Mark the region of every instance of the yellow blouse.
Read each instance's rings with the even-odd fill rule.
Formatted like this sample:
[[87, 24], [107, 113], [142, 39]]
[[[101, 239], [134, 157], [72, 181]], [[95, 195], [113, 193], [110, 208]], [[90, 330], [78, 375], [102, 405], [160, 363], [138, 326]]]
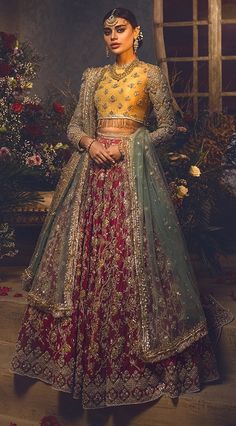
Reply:
[[[135, 67], [128, 76], [124, 77], [117, 81], [117, 80], [113, 78], [108, 68], [99, 82], [95, 92], [94, 99], [95, 105], [97, 112], [97, 119], [122, 118], [130, 119], [140, 123], [144, 123], [150, 111], [151, 106], [147, 89], [147, 77], [148, 67], [142, 64], [135, 65]], [[122, 73], [124, 70], [118, 71]]]
[[[156, 144], [169, 139], [174, 135], [176, 128], [175, 117], [168, 85], [166, 79], [159, 66], [139, 61], [130, 74], [118, 81], [111, 77], [110, 64], [103, 67], [87, 68], [83, 73], [81, 86], [79, 100], [67, 130], [68, 139], [75, 148], [80, 151], [85, 150], [79, 144], [81, 137], [86, 136], [95, 137], [99, 124], [99, 119], [106, 121], [112, 118], [116, 121], [116, 117], [122, 121], [139, 124], [144, 122], [145, 127], [148, 123], [151, 110], [156, 118], [156, 129], [149, 132], [150, 139]], [[126, 122], [124, 127], [128, 127]]]

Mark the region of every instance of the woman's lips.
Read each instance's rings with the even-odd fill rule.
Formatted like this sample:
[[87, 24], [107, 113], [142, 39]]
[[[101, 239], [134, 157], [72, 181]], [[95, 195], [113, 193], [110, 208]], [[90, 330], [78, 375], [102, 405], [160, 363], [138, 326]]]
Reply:
[[120, 45], [121, 44], [115, 43], [113, 44], [111, 44], [111, 48], [118, 48]]

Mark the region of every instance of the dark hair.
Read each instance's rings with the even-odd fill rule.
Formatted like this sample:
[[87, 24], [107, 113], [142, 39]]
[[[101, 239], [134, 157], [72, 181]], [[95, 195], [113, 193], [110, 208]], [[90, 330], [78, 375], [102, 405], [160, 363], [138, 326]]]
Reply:
[[[114, 16], [126, 19], [131, 25], [134, 29], [135, 28], [138, 26], [137, 20], [134, 14], [129, 10], [125, 8], [119, 7], [121, 8], [116, 8], [111, 10], [107, 13], [106, 14], [103, 19], [103, 24], [109, 17], [112, 13], [112, 11]], [[142, 40], [139, 40], [138, 38], [138, 48], [140, 48], [142, 44]]]

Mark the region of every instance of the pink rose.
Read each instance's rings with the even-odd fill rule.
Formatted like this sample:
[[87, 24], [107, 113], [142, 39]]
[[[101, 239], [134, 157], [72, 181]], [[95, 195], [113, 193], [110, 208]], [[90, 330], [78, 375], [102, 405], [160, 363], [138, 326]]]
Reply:
[[0, 150], [0, 158], [6, 157], [11, 155], [10, 150], [6, 147], [1, 147]]
[[40, 166], [42, 163], [42, 159], [39, 154], [35, 154], [31, 156], [26, 159], [26, 164], [30, 166]]

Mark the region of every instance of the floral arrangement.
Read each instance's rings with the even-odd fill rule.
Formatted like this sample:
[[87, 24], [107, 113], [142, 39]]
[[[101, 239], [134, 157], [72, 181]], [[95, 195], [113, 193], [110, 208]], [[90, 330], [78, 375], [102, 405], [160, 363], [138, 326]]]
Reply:
[[15, 35], [2, 32], [0, 34], [0, 51], [2, 59], [0, 63], [0, 140], [0, 158], [2, 161], [8, 157], [12, 161], [27, 167], [34, 171], [31, 181], [25, 182], [30, 189], [53, 189], [59, 176], [61, 168], [69, 155], [69, 149], [65, 137], [65, 130], [69, 116], [63, 105], [59, 102], [52, 101], [45, 106], [37, 96], [29, 96], [33, 86], [33, 80], [36, 78], [39, 67], [40, 58], [27, 43], [19, 43]]
[[61, 169], [68, 158], [70, 151], [66, 142], [65, 129], [69, 120], [71, 112], [70, 108], [65, 108], [62, 103], [51, 99], [44, 103], [36, 96], [31, 96], [33, 81], [36, 77], [40, 66], [40, 58], [28, 43], [20, 43], [15, 35], [0, 32], [0, 169], [1, 192], [0, 197], [0, 216], [1, 220], [0, 233], [0, 257], [13, 256], [18, 252], [15, 246], [14, 229], [8, 222], [9, 211], [17, 207], [39, 201], [39, 197], [35, 191], [41, 190], [54, 189], [60, 174]]
[[176, 138], [169, 143], [160, 146], [160, 156], [172, 197], [181, 226], [186, 238], [190, 251], [197, 251], [208, 265], [215, 270], [220, 271], [219, 255], [223, 248], [223, 242], [226, 232], [224, 221], [221, 216], [222, 200], [230, 190], [223, 183], [224, 170], [230, 168], [236, 168], [234, 164], [227, 164], [228, 151], [235, 133], [235, 124], [233, 116], [221, 114], [210, 114], [205, 111], [196, 120], [188, 114], [180, 121]]

